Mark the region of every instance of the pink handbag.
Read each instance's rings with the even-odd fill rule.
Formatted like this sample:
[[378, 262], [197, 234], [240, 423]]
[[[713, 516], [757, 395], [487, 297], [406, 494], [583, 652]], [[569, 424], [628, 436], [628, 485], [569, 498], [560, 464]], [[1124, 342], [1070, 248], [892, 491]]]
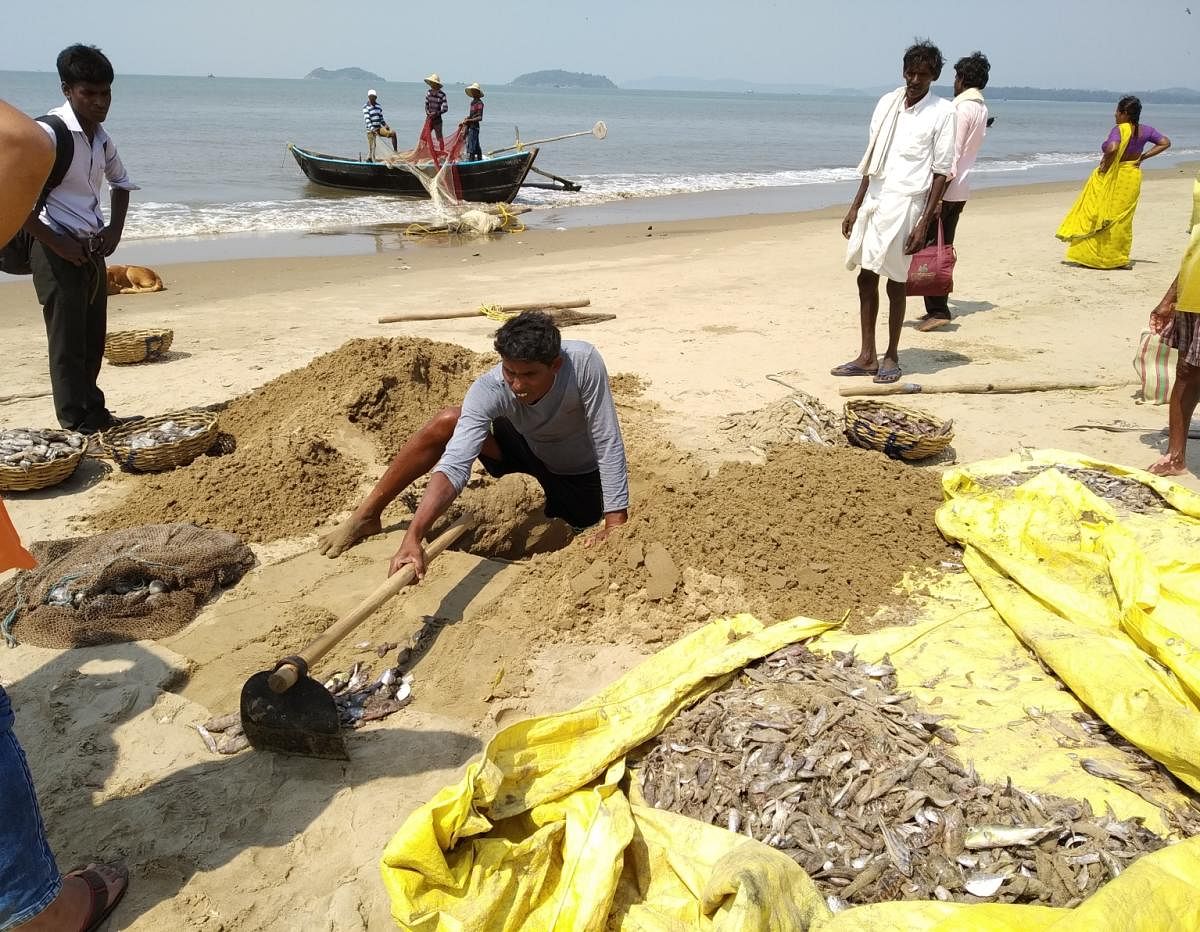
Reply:
[[914, 297], [949, 295], [953, 289], [953, 271], [956, 260], [956, 253], [953, 245], [944, 243], [942, 222], [939, 215], [936, 242], [923, 248], [912, 256], [906, 284], [906, 295]]

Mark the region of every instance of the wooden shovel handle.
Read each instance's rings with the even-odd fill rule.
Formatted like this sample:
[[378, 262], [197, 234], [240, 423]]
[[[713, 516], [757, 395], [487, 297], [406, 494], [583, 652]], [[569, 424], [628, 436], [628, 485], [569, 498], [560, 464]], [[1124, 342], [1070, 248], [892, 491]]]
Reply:
[[[410, 566], [406, 566], [391, 576], [348, 614], [339, 620], [297, 654], [310, 668], [357, 626], [402, 589], [414, 581], [416, 571]], [[424, 550], [427, 564], [456, 541], [474, 523], [467, 515], [457, 520]], [[268, 680], [268, 685], [274, 693], [282, 693], [291, 688], [301, 676], [301, 671], [295, 664], [284, 661], [273, 671]]]

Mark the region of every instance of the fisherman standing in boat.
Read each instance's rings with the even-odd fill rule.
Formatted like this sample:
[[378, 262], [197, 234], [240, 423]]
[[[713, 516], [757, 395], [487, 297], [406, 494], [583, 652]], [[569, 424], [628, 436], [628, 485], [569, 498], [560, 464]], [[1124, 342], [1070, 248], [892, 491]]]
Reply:
[[465, 157], [467, 161], [478, 161], [482, 159], [482, 154], [479, 135], [484, 109], [483, 99], [484, 93], [477, 82], [466, 87], [465, 92], [471, 99], [469, 113], [459, 126], [466, 128], [466, 153]]
[[425, 79], [430, 89], [427, 94], [425, 102], [426, 121], [431, 138], [436, 135], [439, 148], [444, 149], [443, 126], [443, 116], [448, 110], [448, 101], [438, 74], [434, 72]]
[[398, 151], [397, 137], [395, 131], [391, 129], [385, 121], [382, 109], [377, 100], [377, 92], [371, 88], [367, 93], [367, 102], [362, 109], [367, 132], [368, 148], [368, 161], [375, 161], [375, 156], [377, 137], [382, 136], [391, 140], [394, 151]]

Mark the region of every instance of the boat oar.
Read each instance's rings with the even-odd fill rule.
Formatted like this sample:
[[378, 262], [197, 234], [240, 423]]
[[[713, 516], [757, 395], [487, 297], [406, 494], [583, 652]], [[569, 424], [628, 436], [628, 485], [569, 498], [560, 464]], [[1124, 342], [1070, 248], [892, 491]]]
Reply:
[[590, 130], [575, 132], [533, 141], [521, 141], [517, 131], [517, 140], [514, 145], [490, 151], [485, 154], [489, 157], [509, 151], [518, 151], [528, 147], [545, 143], [589, 135], [601, 140], [607, 137], [607, 125], [602, 121], [597, 121]]
[[[350, 612], [295, 655], [281, 659], [272, 670], [256, 673], [247, 680], [241, 692], [240, 711], [244, 732], [254, 749], [312, 757], [346, 760], [348, 756], [341, 733], [340, 717], [333, 696], [318, 682], [309, 677], [309, 670], [343, 638], [400, 590], [414, 581], [416, 573], [409, 565], [394, 574]], [[430, 561], [457, 540], [474, 522], [465, 516], [456, 521], [426, 548], [426, 562]]]

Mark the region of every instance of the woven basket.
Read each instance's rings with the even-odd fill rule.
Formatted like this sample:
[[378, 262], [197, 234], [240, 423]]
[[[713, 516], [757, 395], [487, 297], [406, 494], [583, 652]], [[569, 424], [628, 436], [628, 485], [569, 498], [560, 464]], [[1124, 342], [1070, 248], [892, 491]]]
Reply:
[[[940, 452], [948, 446], [953, 439], [953, 421], [943, 421], [923, 412], [886, 402], [871, 400], [853, 400], [845, 403], [844, 412], [846, 433], [851, 442], [861, 447], [881, 451], [890, 457], [910, 461], [925, 459]], [[913, 429], [880, 425], [874, 417], [886, 413], [903, 416], [913, 425]]]
[[51, 487], [64, 481], [72, 475], [86, 453], [86, 442], [75, 452], [67, 456], [42, 464], [35, 464], [28, 467], [23, 467], [0, 464], [0, 491], [9, 492], [31, 491]]
[[[153, 472], [167, 470], [188, 464], [211, 447], [218, 433], [218, 420], [215, 414], [205, 411], [185, 411], [131, 422], [105, 432], [100, 437], [100, 448], [122, 469], [135, 472]], [[181, 426], [201, 426], [205, 429], [195, 436], [136, 450], [131, 447], [130, 441], [133, 436], [162, 425], [170, 420]]]
[[104, 353], [105, 358], [114, 365], [123, 365], [140, 363], [157, 359], [170, 348], [173, 340], [173, 331], [169, 329], [144, 329], [138, 330], [113, 332], [106, 335]]

